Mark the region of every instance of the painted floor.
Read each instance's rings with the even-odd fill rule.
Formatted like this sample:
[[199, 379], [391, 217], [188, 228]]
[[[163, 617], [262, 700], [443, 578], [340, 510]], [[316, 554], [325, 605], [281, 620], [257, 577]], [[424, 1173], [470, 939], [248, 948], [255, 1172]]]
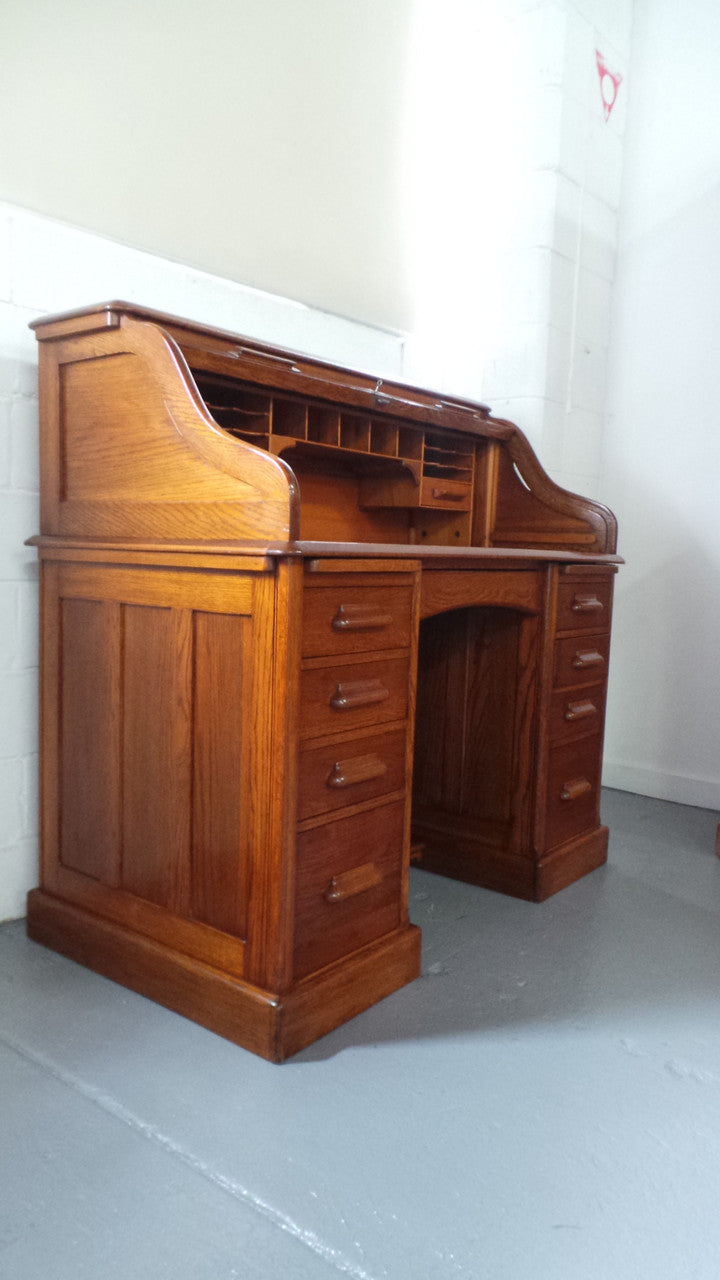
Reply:
[[0, 1278], [6, 1280], [331, 1280], [335, 1275], [377, 1280], [718, 1280], [720, 1264], [720, 863], [713, 854], [717, 813], [607, 791], [603, 813], [612, 830], [610, 864], [539, 907], [414, 871], [410, 917], [423, 928], [423, 977], [281, 1066], [274, 1066], [25, 939], [22, 921], [0, 927]]

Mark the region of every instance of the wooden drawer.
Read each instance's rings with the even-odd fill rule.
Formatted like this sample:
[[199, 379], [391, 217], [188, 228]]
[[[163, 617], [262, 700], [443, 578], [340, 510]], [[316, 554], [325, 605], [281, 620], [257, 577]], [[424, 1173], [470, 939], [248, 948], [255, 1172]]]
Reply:
[[302, 977], [361, 947], [398, 927], [401, 914], [404, 802], [395, 802], [300, 833], [297, 840], [296, 902], [294, 968], [296, 977]]
[[300, 696], [300, 738], [304, 739], [404, 719], [407, 713], [409, 660], [402, 657], [320, 667], [306, 670], [301, 673]]
[[613, 579], [596, 579], [560, 581], [558, 589], [557, 618], [556, 629], [560, 631], [580, 629], [601, 632], [610, 629]]
[[600, 682], [606, 680], [608, 661], [610, 637], [608, 633], [574, 637], [569, 637], [555, 642], [553, 688], [562, 688]]
[[546, 802], [545, 850], [550, 849], [599, 824], [599, 797], [602, 751], [602, 737], [596, 736], [556, 747], [550, 750]]
[[601, 731], [604, 721], [605, 699], [606, 692], [604, 683], [585, 688], [580, 692], [561, 690], [552, 695], [549, 720], [550, 741], [554, 741], [578, 737]]
[[425, 477], [421, 480], [420, 499], [420, 506], [425, 508], [432, 507], [451, 510], [466, 511], [470, 509], [471, 503], [472, 488], [470, 483], [448, 479]]
[[339, 583], [328, 587], [306, 587], [304, 594], [302, 652], [304, 657], [329, 656], [376, 650], [409, 647], [411, 640], [413, 586], [356, 586]]
[[328, 746], [305, 746], [300, 754], [298, 816], [301, 820], [404, 789], [406, 766], [406, 731], [402, 729], [355, 738]]

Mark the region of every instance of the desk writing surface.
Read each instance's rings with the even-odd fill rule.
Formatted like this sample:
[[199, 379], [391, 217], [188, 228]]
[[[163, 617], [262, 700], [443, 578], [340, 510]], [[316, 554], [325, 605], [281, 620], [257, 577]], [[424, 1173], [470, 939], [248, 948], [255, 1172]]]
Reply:
[[42, 568], [42, 873], [28, 906], [30, 934], [274, 1061], [282, 1059], [418, 975], [420, 938], [406, 910], [409, 864], [539, 902], [605, 861], [608, 835], [598, 808], [615, 555], [615, 517], [602, 505], [554, 486], [519, 429], [474, 403], [392, 383], [135, 306], [110, 302], [35, 323], [40, 349], [42, 496], [38, 552]]

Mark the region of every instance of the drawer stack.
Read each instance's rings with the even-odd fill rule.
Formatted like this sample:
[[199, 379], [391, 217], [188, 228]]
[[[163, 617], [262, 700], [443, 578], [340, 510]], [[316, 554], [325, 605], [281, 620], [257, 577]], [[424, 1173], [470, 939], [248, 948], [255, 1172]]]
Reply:
[[299, 727], [300, 738], [294, 964], [295, 977], [303, 977], [404, 924], [407, 827], [406, 796], [414, 583], [411, 574], [396, 575], [398, 583], [383, 575], [377, 585], [368, 574], [307, 574], [304, 597]]
[[609, 649], [613, 575], [598, 571], [578, 570], [573, 567], [560, 572], [557, 600], [552, 689], [549, 710], [549, 751], [546, 790], [544, 849], [548, 851], [598, 826], [603, 734]]

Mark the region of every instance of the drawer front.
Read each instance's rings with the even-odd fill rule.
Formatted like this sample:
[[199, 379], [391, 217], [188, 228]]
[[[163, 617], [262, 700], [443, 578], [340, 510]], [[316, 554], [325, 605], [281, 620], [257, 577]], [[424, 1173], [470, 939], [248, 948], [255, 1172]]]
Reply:
[[344, 741], [338, 745], [315, 747], [309, 744], [300, 753], [298, 815], [301, 820], [404, 789], [406, 766], [406, 733], [403, 729]]
[[405, 719], [407, 714], [409, 661], [404, 657], [329, 666], [301, 672], [300, 717], [300, 735], [302, 739]]
[[412, 614], [412, 587], [374, 587], [337, 584], [329, 587], [306, 587], [304, 595], [302, 652], [304, 657], [329, 656], [385, 649], [409, 647], [411, 640]]
[[555, 688], [569, 687], [605, 681], [607, 674], [610, 636], [606, 633], [566, 638], [555, 643], [553, 684]]
[[550, 849], [598, 825], [602, 743], [600, 735], [556, 747], [550, 750], [546, 804], [546, 823], [545, 848]]
[[297, 848], [295, 951], [294, 962], [295, 976], [302, 977], [363, 946], [399, 926], [401, 910], [404, 803], [398, 802], [329, 823], [298, 835]]
[[610, 628], [613, 579], [565, 580], [561, 579], [558, 589], [557, 618], [557, 630], [585, 630], [601, 632]]
[[574, 738], [601, 731], [604, 723], [605, 699], [606, 692], [604, 684], [598, 684], [577, 692], [562, 690], [552, 694], [549, 720], [551, 741]]
[[435, 507], [443, 509], [466, 511], [470, 509], [472, 492], [470, 483], [447, 479], [426, 477], [421, 480], [420, 503], [421, 507]]

